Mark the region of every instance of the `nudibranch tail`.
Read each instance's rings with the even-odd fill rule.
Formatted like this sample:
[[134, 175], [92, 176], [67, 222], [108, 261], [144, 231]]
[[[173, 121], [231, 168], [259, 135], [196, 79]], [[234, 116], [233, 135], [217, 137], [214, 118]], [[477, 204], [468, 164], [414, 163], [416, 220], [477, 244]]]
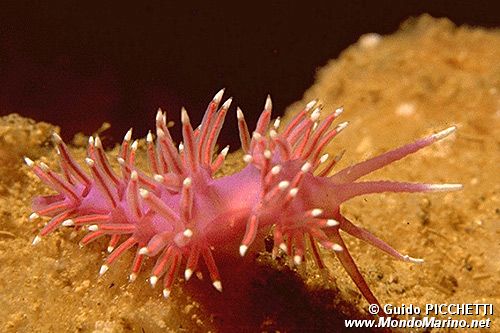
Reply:
[[119, 172], [114, 171], [98, 136], [89, 138], [86, 161], [88, 173], [77, 163], [59, 135], [53, 134], [62, 173], [53, 172], [45, 163], [37, 163], [26, 157], [25, 162], [45, 184], [55, 190], [57, 194], [35, 198], [30, 221], [45, 216], [51, 219], [34, 239], [33, 244], [39, 243], [41, 239], [61, 226], [83, 229], [89, 232], [79, 241], [83, 246], [104, 236], [109, 237], [108, 256], [98, 272], [102, 275], [126, 251], [136, 249], [129, 280], [136, 281], [145, 257], [157, 258], [148, 282], [154, 287], [163, 278], [163, 295], [168, 298], [179, 269], [184, 266], [185, 281], [201, 269], [200, 262], [204, 262], [215, 289], [222, 291], [221, 278], [213, 252], [225, 255], [231, 240], [239, 241], [239, 255], [244, 256], [258, 237], [271, 230], [274, 239], [273, 256], [284, 251], [294, 265], [300, 265], [306, 258], [308, 248], [319, 268], [324, 268], [320, 246], [335, 254], [369, 303], [378, 303], [354, 262], [340, 234], [340, 230], [371, 244], [399, 260], [418, 263], [423, 260], [403, 255], [380, 239], [346, 219], [340, 212], [340, 205], [351, 198], [365, 194], [385, 192], [422, 192], [455, 190], [462, 187], [457, 184], [422, 184], [386, 181], [357, 181], [362, 177], [433, 143], [454, 132], [453, 127], [347, 168], [330, 175], [345, 151], [332, 158], [323, 152], [330, 142], [347, 127], [347, 121], [333, 126], [334, 121], [342, 114], [344, 108], [339, 108], [320, 121], [322, 106], [317, 100], [310, 101], [287, 125], [282, 126], [279, 118], [271, 123], [272, 101], [268, 95], [254, 131], [250, 133], [241, 108], [236, 111], [240, 138], [246, 167], [233, 175], [219, 178], [213, 177], [224, 163], [229, 146], [216, 153], [216, 143], [232, 100], [228, 99], [221, 105], [224, 90], [220, 90], [212, 99], [199, 126], [194, 129], [185, 108], [181, 110], [182, 141], [177, 147], [168, 129], [166, 113], [159, 109], [156, 115], [156, 141], [151, 131], [147, 133], [145, 149], [150, 173], [136, 169], [135, 162], [139, 141], [132, 141], [132, 128], [125, 134], [118, 156]]

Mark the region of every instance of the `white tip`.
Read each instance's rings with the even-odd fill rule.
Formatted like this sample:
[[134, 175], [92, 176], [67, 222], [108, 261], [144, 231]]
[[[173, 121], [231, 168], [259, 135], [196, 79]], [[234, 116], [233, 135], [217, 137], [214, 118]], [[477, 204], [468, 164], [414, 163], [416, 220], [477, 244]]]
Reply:
[[316, 99], [313, 100], [306, 104], [305, 109], [307, 111], [309, 111], [311, 109], [317, 104], [318, 100]]
[[245, 154], [243, 157], [243, 161], [248, 164], [252, 162], [253, 160], [253, 159], [252, 155], [248, 154]]
[[192, 184], [192, 179], [189, 177], [188, 177], [184, 179], [183, 184], [184, 187], [190, 187]]
[[155, 118], [156, 122], [162, 122], [163, 118], [163, 114], [161, 108], [158, 109], [158, 110]]
[[155, 181], [158, 181], [156, 182], [162, 183], [164, 181], [164, 177], [161, 175], [157, 174], [156, 173], [153, 177]]
[[149, 191], [145, 189], [141, 188], [140, 187], [139, 192], [140, 196], [143, 198], [147, 198], [149, 194]]
[[124, 137], [124, 141], [130, 141], [132, 137], [132, 133], [133, 129], [131, 127], [126, 133]]
[[281, 243], [280, 245], [279, 243], [279, 247], [283, 252], [287, 252], [287, 245], [285, 243]]
[[34, 212], [30, 214], [28, 218], [30, 222], [31, 221], [38, 219], [40, 217], [38, 213]]
[[125, 160], [123, 158], [119, 157], [117, 157], [117, 160], [120, 165], [124, 165], [125, 164]]
[[435, 134], [432, 136], [437, 140], [439, 140], [444, 138], [456, 131], [457, 127], [456, 126], [452, 126]]
[[337, 108], [334, 112], [334, 116], [337, 117], [344, 112], [344, 108], [342, 107]]
[[295, 197], [296, 196], [298, 192], [298, 188], [296, 187], [291, 189], [290, 189], [289, 193], [291, 197]]
[[32, 243], [32, 245], [38, 245], [36, 244], [40, 243], [41, 239], [41, 237], [37, 235], [33, 240]]
[[317, 208], [311, 210], [311, 214], [313, 217], [317, 217], [319, 216], [323, 213], [323, 209]]
[[93, 136], [90, 136], [88, 140], [88, 145], [90, 146], [94, 146], [94, 140]]
[[336, 243], [335, 242], [332, 246], [332, 250], [338, 252], [339, 252], [343, 251], [343, 247], [340, 245]]
[[184, 107], [182, 107], [181, 112], [181, 123], [184, 124], [188, 124], [190, 121], [187, 111]]
[[242, 111], [238, 106], [237, 109], [237, 119], [240, 120], [244, 119], [244, 115]]
[[329, 154], [325, 154], [321, 156], [320, 159], [320, 163], [323, 163], [327, 161], [329, 157]]
[[230, 98], [223, 103], [222, 108], [225, 109], [229, 109], [230, 106], [232, 102], [233, 97], [232, 99], [232, 97]]
[[302, 261], [302, 257], [298, 255], [295, 255], [293, 258], [295, 265], [299, 266], [300, 265]]
[[218, 92], [217, 92], [213, 98], [213, 101], [216, 103], [220, 103], [221, 100], [225, 90], [225, 88], [222, 89]]
[[339, 222], [333, 219], [328, 219], [326, 223], [327, 226], [330, 227], [338, 226], [339, 224]]
[[265, 108], [264, 106], [265, 110], [269, 110], [272, 109], [272, 101], [270, 95], [268, 95], [266, 99], [265, 106]]
[[114, 248], [113, 246], [108, 246], [107, 249], [108, 254], [109, 253], [113, 252]]
[[164, 290], [163, 288], [163, 297], [167, 299], [168, 298], [169, 298], [171, 292], [170, 290], [165, 288]]
[[266, 159], [270, 159], [272, 156], [272, 154], [270, 150], [266, 149], [263, 154]]
[[136, 149], [137, 151], [138, 146], [138, 142], [136, 139], [131, 145], [131, 149], [135, 151]]
[[62, 226], [69, 227], [74, 226], [75, 224], [73, 220], [71, 219], [66, 219], [68, 220], [64, 220], [62, 223]]
[[137, 181], [138, 177], [138, 174], [136, 170], [133, 170], [131, 173], [130, 178], [131, 176], [131, 180], [136, 181]]
[[216, 290], [219, 290], [217, 291], [222, 292], [222, 286], [221, 281], [217, 281], [219, 280], [215, 281], [212, 284]]
[[85, 158], [85, 160], [86, 164], [90, 167], [93, 167], [95, 163], [93, 159], [89, 158]]
[[319, 119], [320, 115], [320, 108], [317, 108], [312, 112], [310, 117], [311, 121], [315, 122]]
[[100, 276], [104, 275], [108, 270], [109, 268], [110, 267], [105, 264], [104, 264], [100, 267], [99, 274]]
[[193, 231], [190, 229], [185, 229], [183, 233], [184, 236], [188, 238], [191, 238], [193, 235]]
[[35, 165], [34, 161], [29, 158], [25, 156], [24, 159], [25, 163], [30, 167], [33, 167]]
[[288, 188], [290, 184], [290, 182], [288, 181], [282, 181], [280, 182], [279, 182], [278, 186], [280, 190], [284, 190]]
[[153, 137], [151, 131], [148, 131], [148, 133], [146, 139], [148, 143], [152, 143], [153, 141]]
[[245, 256], [246, 253], [248, 249], [248, 246], [242, 244], [241, 246], [240, 244], [239, 251], [241, 257]]
[[59, 134], [55, 132], [53, 132], [52, 135], [53, 138], [56, 143], [56, 144], [60, 144], [63, 141]]
[[280, 125], [281, 121], [281, 118], [279, 117], [278, 116], [275, 120], [273, 125], [274, 129], [278, 129]]
[[184, 149], [184, 146], [182, 142], [180, 142], [178, 148], [179, 152], [182, 153]]
[[88, 228], [89, 231], [97, 231], [99, 230], [99, 226], [94, 224], [95, 225], [90, 225]]
[[44, 172], [48, 172], [50, 169], [46, 163], [42, 162], [40, 162], [40, 167]]
[[282, 167], [279, 165], [274, 165], [276, 166], [272, 167], [271, 172], [271, 174], [276, 175], [282, 170]]
[[430, 187], [429, 188], [434, 191], [451, 191], [460, 190], [464, 187], [463, 186], [462, 184], [432, 184], [428, 186]]
[[134, 282], [137, 278], [137, 274], [135, 273], [131, 273], [129, 276], [129, 282]]
[[338, 132], [342, 131], [344, 129], [348, 126], [349, 122], [345, 121], [347, 122], [340, 123], [339, 125], [336, 125], [338, 126], [334, 129]]
[[274, 139], [275, 138], [279, 135], [278, 134], [276, 131], [277, 130], [271, 129], [269, 132], [270, 137]]
[[302, 165], [301, 170], [304, 173], [308, 172], [311, 168], [312, 166], [310, 162], [306, 162]]
[[95, 140], [95, 147], [100, 148], [102, 148], [102, 143], [98, 135], [97, 137], [96, 135]]
[[184, 275], [185, 280], [188, 281], [191, 277], [193, 273], [193, 271], [192, 270], [188, 268], [188, 269], [185, 270]]
[[253, 139], [258, 141], [262, 139], [262, 135], [259, 133], [254, 131], [252, 134], [252, 137]]
[[402, 256], [404, 257], [404, 261], [420, 264], [424, 263], [424, 259], [418, 258], [414, 258], [407, 255]]
[[158, 281], [158, 277], [154, 275], [153, 274], [150, 278], [150, 283], [153, 288], [154, 288], [156, 284]]
[[143, 247], [139, 249], [138, 253], [141, 255], [147, 255], [149, 251], [148, 251], [147, 247]]
[[227, 155], [229, 151], [229, 146], [227, 146], [221, 151], [221, 155], [225, 158]]

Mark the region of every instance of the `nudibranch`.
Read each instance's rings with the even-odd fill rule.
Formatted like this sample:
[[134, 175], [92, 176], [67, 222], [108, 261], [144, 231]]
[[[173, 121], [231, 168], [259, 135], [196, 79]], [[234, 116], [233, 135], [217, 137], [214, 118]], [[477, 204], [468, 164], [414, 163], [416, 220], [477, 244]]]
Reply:
[[302, 263], [308, 250], [319, 268], [324, 268], [322, 257], [323, 248], [334, 253], [369, 303], [378, 303], [358, 269], [343, 240], [340, 231], [358, 238], [403, 261], [418, 263], [423, 261], [400, 253], [382, 240], [354, 224], [341, 214], [339, 205], [355, 196], [381, 192], [423, 192], [456, 190], [463, 187], [459, 184], [429, 184], [386, 181], [358, 181], [361, 177], [432, 144], [455, 131], [452, 127], [336, 172], [332, 172], [342, 153], [332, 158], [321, 152], [347, 125], [347, 121], [331, 127], [343, 109], [338, 109], [320, 121], [321, 105], [315, 100], [310, 102], [285, 126], [280, 126], [280, 120], [271, 121], [272, 102], [269, 96], [254, 131], [250, 134], [242, 110], [237, 109], [238, 128], [246, 167], [232, 175], [216, 178], [215, 173], [222, 167], [229, 147], [216, 154], [216, 143], [232, 100], [231, 98], [220, 105], [224, 93], [221, 89], [209, 104], [199, 127], [193, 128], [186, 110], [181, 111], [182, 144], [175, 145], [167, 126], [166, 114], [159, 110], [156, 116], [156, 141], [150, 131], [145, 139], [150, 172], [137, 169], [134, 162], [139, 141], [132, 141], [132, 130], [128, 131], [121, 145], [118, 158], [119, 172], [113, 169], [98, 136], [89, 138], [86, 161], [88, 172], [78, 164], [58, 134], [53, 135], [60, 163], [60, 173], [53, 171], [43, 162], [37, 163], [26, 157], [25, 161], [37, 176], [58, 194], [34, 198], [31, 219], [50, 217], [49, 221], [33, 240], [34, 244], [59, 227], [77, 227], [89, 232], [81, 239], [82, 246], [102, 237], [109, 237], [108, 256], [100, 270], [101, 275], [125, 252], [134, 248], [135, 254], [129, 279], [136, 280], [145, 256], [157, 258], [149, 280], [153, 287], [163, 277], [163, 296], [169, 296], [179, 268], [183, 268], [186, 282], [199, 269], [202, 261], [206, 265], [214, 287], [222, 292], [221, 279], [213, 253], [223, 249], [233, 240], [238, 241], [232, 250], [244, 257], [257, 236], [271, 232], [274, 240], [273, 254], [286, 253], [296, 266]]

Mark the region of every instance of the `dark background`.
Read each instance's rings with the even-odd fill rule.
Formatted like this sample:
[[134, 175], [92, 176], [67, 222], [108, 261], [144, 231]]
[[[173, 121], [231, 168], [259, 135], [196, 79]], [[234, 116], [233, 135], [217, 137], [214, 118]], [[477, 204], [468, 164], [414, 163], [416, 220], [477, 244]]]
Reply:
[[[269, 92], [273, 98], [275, 116], [283, 112], [286, 106], [301, 98], [303, 93], [313, 82], [316, 69], [335, 56], [365, 33], [374, 32], [384, 34], [393, 33], [406, 18], [426, 13], [439, 17], [446, 16], [456, 23], [492, 27], [499, 25], [500, 15], [493, 2], [475, 1], [396, 1], [392, 2], [370, 1], [345, 1], [320, 4], [286, 1], [246, 6], [237, 3], [204, 2], [200, 4], [173, 2], [138, 2], [134, 5], [117, 2], [23, 1], [1, 1], [0, 9], [0, 115], [14, 113], [59, 125], [66, 141], [79, 131], [90, 134], [99, 128], [103, 121], [111, 122], [112, 127], [105, 135], [108, 144], [119, 141], [130, 126], [134, 127], [134, 137], [143, 136], [153, 127], [156, 108], [161, 107], [169, 112], [169, 117], [179, 123], [180, 106], [185, 106], [197, 126], [208, 102], [220, 88], [226, 87], [226, 97], [234, 96], [234, 102], [222, 133], [221, 143], [239, 147], [235, 118], [235, 106], [239, 105], [245, 113], [252, 129]], [[179, 139], [178, 131], [173, 137]]]

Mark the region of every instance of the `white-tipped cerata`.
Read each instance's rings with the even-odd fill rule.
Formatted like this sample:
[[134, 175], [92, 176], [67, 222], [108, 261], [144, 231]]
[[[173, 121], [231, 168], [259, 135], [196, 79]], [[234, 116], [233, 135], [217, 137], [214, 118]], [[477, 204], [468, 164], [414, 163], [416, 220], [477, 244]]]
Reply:
[[41, 239], [42, 239], [41, 237], [37, 235], [33, 240], [32, 243], [32, 245], [38, 245], [36, 244], [40, 243]]
[[311, 110], [318, 102], [318, 101], [319, 100], [315, 99], [311, 101], [306, 104], [305, 109], [307, 111]]
[[27, 166], [31, 168], [35, 165], [34, 161], [29, 158], [25, 156], [24, 159], [25, 162]]
[[323, 213], [323, 209], [317, 208], [311, 210], [311, 214], [313, 217], [317, 217], [319, 216]]
[[334, 112], [334, 116], [337, 117], [341, 115], [343, 113], [344, 109], [343, 107], [341, 107], [337, 108]]
[[44, 162], [40, 162], [40, 169], [41, 167], [42, 171], [47, 172], [50, 170], [49, 166], [45, 163]]
[[301, 170], [301, 171], [305, 173], [309, 171], [310, 170], [312, 166], [310, 162], [306, 162], [302, 165]]
[[184, 187], [190, 187], [192, 184], [192, 179], [189, 177], [188, 177], [184, 179], [183, 184]]
[[244, 119], [244, 115], [242, 110], [238, 107], [237, 108], [237, 119], [240, 120]]
[[290, 189], [289, 193], [291, 197], [295, 197], [296, 196], [298, 192], [298, 188], [296, 187], [291, 189]]
[[248, 249], [248, 246], [242, 244], [241, 246], [240, 244], [239, 251], [241, 257], [245, 256], [246, 253]]
[[252, 138], [257, 141], [261, 140], [262, 139], [262, 135], [259, 133], [254, 131], [252, 134]]
[[190, 229], [185, 229], [183, 232], [184, 237], [189, 238], [191, 238], [193, 235], [193, 231]]
[[32, 212], [34, 213], [31, 213], [29, 217], [28, 216], [29, 221], [33, 221], [39, 218], [40, 217], [39, 214], [35, 213], [37, 212]]
[[130, 146], [133, 151], [136, 151], [138, 147], [138, 140], [134, 140], [134, 142], [130, 145], [132, 146]]
[[221, 155], [224, 157], [226, 157], [229, 151], [229, 147], [230, 149], [229, 145], [227, 146], [223, 149], [222, 148]]
[[294, 263], [297, 267], [298, 266], [302, 263], [302, 256], [298, 255], [296, 255], [293, 257]]
[[63, 141], [59, 134], [55, 132], [52, 133], [53, 140], [54, 140], [56, 144], [60, 144]]
[[454, 191], [459, 190], [463, 188], [463, 185], [461, 184], [430, 184], [432, 185], [428, 185], [430, 190], [437, 191]]
[[132, 137], [132, 133], [133, 129], [131, 127], [127, 132], [124, 137], [124, 141], [130, 142], [128, 141], [130, 141]]
[[312, 112], [310, 117], [311, 121], [315, 122], [319, 119], [320, 115], [320, 108], [317, 108]]
[[217, 280], [216, 282], [215, 280], [212, 284], [217, 291], [222, 292], [222, 286], [221, 281]]
[[407, 255], [404, 255], [403, 258], [404, 261], [420, 264], [424, 263], [424, 259], [418, 258], [414, 258]]
[[95, 140], [95, 147], [100, 148], [102, 148], [102, 143], [99, 137], [99, 136], [96, 135]]
[[181, 123], [184, 124], [188, 124], [190, 121], [187, 111], [184, 107], [182, 107], [181, 112]]
[[320, 163], [323, 163], [327, 161], [329, 157], [329, 154], [325, 153], [327, 154], [322, 155], [320, 158]]
[[338, 124], [336, 128], [335, 129], [337, 132], [341, 132], [343, 130], [348, 126], [349, 122], [345, 121], [347, 122], [345, 122]]
[[163, 290], [163, 297], [167, 299], [167, 297], [168, 299], [171, 293], [171, 290], [166, 288], [164, 289]]
[[448, 136], [454, 132], [455, 132], [457, 128], [456, 126], [452, 126], [439, 132], [433, 135], [433, 136], [436, 140], [440, 140]]
[[277, 117], [274, 122], [273, 126], [276, 131], [279, 127], [281, 123], [281, 118], [279, 117]]
[[288, 249], [286, 244], [285, 243], [281, 243], [280, 245], [279, 243], [279, 247], [283, 252], [287, 252]]
[[97, 231], [99, 230], [99, 226], [95, 224], [94, 225], [90, 225], [88, 228], [89, 231]]
[[141, 188], [140, 187], [139, 192], [140, 196], [143, 198], [147, 198], [149, 195], [149, 191], [145, 189]]
[[288, 181], [282, 181], [278, 183], [278, 186], [280, 190], [284, 190], [288, 188], [290, 184], [290, 182]]
[[223, 88], [218, 92], [217, 92], [213, 98], [213, 101], [216, 103], [220, 103], [221, 100], [225, 90], [225, 88]]
[[267, 150], [264, 150], [263, 154], [266, 159], [270, 159], [272, 156], [272, 152], [270, 150], [266, 149]]
[[165, 178], [161, 175], [157, 174], [156, 173], [153, 177], [154, 180], [160, 183], [163, 183], [164, 179]]
[[100, 276], [104, 275], [108, 270], [109, 268], [110, 267], [105, 264], [104, 264], [100, 267], [99, 274]]
[[233, 97], [232, 99], [232, 97], [230, 98], [223, 103], [222, 108], [225, 109], [229, 109], [230, 106], [232, 102]]
[[328, 219], [326, 223], [327, 226], [329, 227], [333, 227], [339, 225], [339, 222], [333, 219]]
[[158, 282], [158, 277], [156, 275], [152, 275], [150, 278], [150, 283], [153, 288], [155, 287], [157, 282]]
[[62, 223], [62, 226], [69, 227], [74, 226], [75, 224], [73, 220], [71, 219], [66, 219], [68, 220], [64, 220]]
[[134, 282], [137, 278], [137, 274], [135, 273], [131, 273], [129, 276], [129, 282]]
[[340, 252], [343, 251], [343, 247], [340, 245], [336, 243], [334, 243], [331, 248], [332, 250], [336, 252]]
[[270, 110], [272, 107], [272, 102], [270, 94], [269, 96], [268, 94], [266, 99], [265, 106], [264, 108], [267, 110]]
[[86, 164], [90, 167], [93, 167], [95, 163], [93, 159], [89, 158], [85, 158], [85, 160]]
[[138, 174], [136, 170], [133, 170], [130, 175], [131, 180], [132, 180], [136, 181], [138, 178]]
[[153, 137], [151, 131], [148, 131], [148, 133], [146, 137], [146, 141], [149, 143], [152, 143], [153, 141]]
[[282, 168], [280, 165], [275, 165], [271, 170], [271, 174], [275, 175], [279, 174]]
[[188, 269], [185, 270], [184, 275], [185, 280], [188, 281], [191, 277], [193, 273], [193, 271], [192, 270], [188, 268]]
[[248, 154], [245, 154], [243, 157], [243, 161], [248, 164], [252, 162], [253, 160], [253, 159], [252, 155]]
[[141, 255], [147, 255], [149, 252], [147, 247], [143, 247], [141, 248], [140, 248], [138, 253]]
[[110, 245], [110, 246], [107, 247], [107, 252], [109, 253], [113, 252], [114, 248], [114, 247]]

